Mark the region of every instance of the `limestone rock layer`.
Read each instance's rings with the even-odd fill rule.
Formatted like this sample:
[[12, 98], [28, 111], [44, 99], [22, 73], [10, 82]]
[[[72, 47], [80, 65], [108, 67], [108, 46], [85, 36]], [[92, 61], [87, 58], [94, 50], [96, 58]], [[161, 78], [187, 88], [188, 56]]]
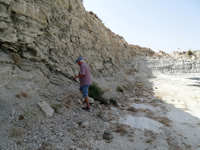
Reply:
[[126, 41], [121, 37], [113, 33], [102, 24], [96, 17], [85, 10], [81, 1], [77, 0], [57, 0], [53, 1], [47, 0], [42, 0], [38, 1], [34, 0], [0, 0], [0, 28], [1, 34], [0, 39], [1, 49], [1, 53], [9, 57], [11, 52], [16, 52], [22, 58], [21, 65], [23, 66], [26, 61], [30, 61], [34, 63], [40, 63], [48, 69], [60, 72], [68, 76], [72, 76], [75, 70], [74, 65], [74, 60], [81, 55], [92, 67], [93, 71], [97, 73], [101, 70], [101, 74], [112, 73], [114, 68], [119, 65], [123, 58], [128, 58], [132, 55]]

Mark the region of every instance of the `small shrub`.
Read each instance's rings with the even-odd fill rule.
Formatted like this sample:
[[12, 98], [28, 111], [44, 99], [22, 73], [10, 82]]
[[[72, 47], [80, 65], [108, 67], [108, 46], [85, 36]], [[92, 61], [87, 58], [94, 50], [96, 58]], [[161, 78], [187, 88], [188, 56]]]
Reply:
[[115, 106], [119, 106], [118, 105], [117, 101], [113, 99], [109, 99], [110, 103]]
[[187, 53], [187, 55], [191, 56], [192, 54], [193, 56], [193, 53], [190, 49]]
[[107, 105], [110, 103], [108, 102], [115, 104], [114, 99], [113, 101], [111, 100], [113, 102], [109, 102], [111, 101], [102, 97], [102, 96], [104, 92], [104, 90], [103, 90], [99, 87], [98, 87], [97, 83], [93, 82], [91, 86], [89, 88], [89, 92], [88, 90], [89, 97], [92, 97], [95, 101], [99, 101], [101, 105], [102, 104]]
[[21, 98], [21, 94], [17, 94], [16, 96], [17, 98]]
[[22, 96], [26, 98], [28, 97], [28, 94], [24, 92], [20, 93], [15, 96], [18, 98], [22, 98]]
[[26, 98], [28, 97], [28, 94], [24, 92], [20, 94], [22, 95], [22, 96]]
[[144, 142], [148, 143], [152, 143], [154, 141], [152, 139], [148, 139]]
[[63, 106], [60, 104], [56, 104], [51, 106], [54, 110], [55, 113], [59, 113], [59, 109]]
[[46, 141], [44, 141], [41, 146], [41, 147], [36, 150], [50, 150], [54, 149], [54, 146], [50, 143]]
[[128, 132], [126, 128], [124, 128], [126, 127], [122, 125], [116, 128], [118, 129], [115, 129], [115, 132], [122, 134], [120, 135], [128, 134]]
[[117, 86], [116, 91], [119, 92], [123, 92], [123, 88], [119, 86]]
[[133, 107], [130, 107], [126, 110], [133, 112], [138, 112], [138, 110]]
[[25, 130], [22, 128], [14, 128], [10, 130], [10, 137], [21, 137], [25, 134]]
[[101, 97], [99, 100], [100, 102], [100, 104], [108, 105], [109, 104], [107, 99]]
[[155, 120], [165, 125], [166, 126], [170, 127], [170, 124], [172, 121], [166, 117], [150, 117], [150, 118]]
[[16, 65], [20, 64], [21, 60], [21, 58], [19, 54], [17, 53], [11, 53], [11, 55], [12, 61], [13, 59]]
[[142, 103], [140, 99], [136, 99], [135, 98], [134, 103], [139, 104], [141, 104]]
[[20, 140], [18, 141], [16, 141], [17, 146], [18, 145], [22, 145], [24, 143]]
[[104, 116], [102, 110], [100, 110], [97, 114], [98, 117], [102, 119], [104, 118]]
[[126, 75], [130, 75], [134, 74], [135, 71], [136, 73], [135, 69], [131, 68], [132, 69], [128, 69], [125, 73]]
[[95, 99], [96, 100], [101, 99], [102, 94], [103, 96], [104, 91], [99, 87], [98, 87], [97, 83], [93, 82], [91, 86], [89, 88], [89, 92], [88, 90], [89, 97], [91, 97]]

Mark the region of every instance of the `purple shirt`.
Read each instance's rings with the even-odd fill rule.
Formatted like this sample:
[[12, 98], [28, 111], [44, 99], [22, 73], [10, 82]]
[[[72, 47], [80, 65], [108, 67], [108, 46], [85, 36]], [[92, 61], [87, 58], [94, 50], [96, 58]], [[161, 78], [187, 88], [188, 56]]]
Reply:
[[85, 63], [83, 62], [80, 66], [79, 76], [81, 74], [85, 74], [85, 76], [84, 76], [79, 79], [80, 81], [80, 87], [84, 86], [85, 85], [91, 85], [92, 83], [91, 79], [91, 75], [89, 66]]

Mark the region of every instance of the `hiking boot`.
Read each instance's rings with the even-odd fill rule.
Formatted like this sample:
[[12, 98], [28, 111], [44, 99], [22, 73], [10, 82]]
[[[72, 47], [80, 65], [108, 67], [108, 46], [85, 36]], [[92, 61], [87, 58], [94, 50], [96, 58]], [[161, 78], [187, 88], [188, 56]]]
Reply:
[[89, 111], [90, 113], [90, 108], [86, 107], [84, 107], [81, 109]]

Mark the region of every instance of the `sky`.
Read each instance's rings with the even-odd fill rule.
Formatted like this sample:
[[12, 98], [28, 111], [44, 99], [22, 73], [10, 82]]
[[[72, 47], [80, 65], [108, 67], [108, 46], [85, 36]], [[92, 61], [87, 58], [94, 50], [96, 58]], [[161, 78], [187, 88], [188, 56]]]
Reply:
[[88, 11], [93, 11], [102, 21], [106, 27], [107, 27], [116, 34], [118, 34], [126, 40], [128, 44], [138, 45], [140, 46], [149, 48], [157, 52], [160, 50], [169, 53], [177, 51], [200, 50], [200, 0], [83, 0], [84, 7]]

